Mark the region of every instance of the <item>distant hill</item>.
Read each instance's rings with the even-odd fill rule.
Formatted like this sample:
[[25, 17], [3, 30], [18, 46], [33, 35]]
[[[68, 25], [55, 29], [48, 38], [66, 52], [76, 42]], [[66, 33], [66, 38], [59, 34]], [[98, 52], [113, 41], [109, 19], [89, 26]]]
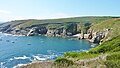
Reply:
[[[118, 27], [119, 23], [119, 19], [120, 17], [116, 17], [104, 16], [90, 16], [86, 17], [79, 17], [67, 18], [53, 19], [49, 19], [39, 20], [35, 19], [21, 20], [16, 20], [3, 23], [0, 24], [0, 32], [13, 34], [18, 35], [31, 35], [29, 34], [34, 35], [45, 34], [49, 33], [49, 31], [49, 29], [53, 28], [58, 29], [60, 30], [55, 32], [60, 35], [70, 35], [68, 36], [73, 35], [79, 33], [81, 32], [79, 31], [83, 31], [82, 30], [81, 26], [82, 24], [85, 29], [87, 34], [87, 30], [91, 27], [91, 30], [92, 28], [95, 32], [99, 32], [97, 31], [105, 29], [113, 28], [113, 31], [115, 31], [117, 29], [119, 31]], [[34, 32], [33, 33], [29, 33], [30, 29], [31, 30], [34, 29]], [[50, 32], [51, 33], [53, 33], [52, 35], [54, 35], [55, 31], [56, 30]], [[116, 32], [115, 34], [119, 35], [119, 32]], [[115, 32], [111, 32], [113, 33], [109, 33], [112, 34]], [[63, 31], [65, 30], [66, 32]], [[118, 25], [117, 23], [118, 21]], [[113, 35], [112, 37], [114, 37]], [[110, 26], [111, 25], [113, 26]]]
[[93, 16], [89, 17], [78, 17], [68, 18], [54, 19], [50, 19], [38, 20], [34, 19], [22, 20], [18, 20], [7, 22], [4, 24], [3, 25], [3, 26], [0, 26], [1, 27], [3, 27], [7, 25], [10, 25], [15, 27], [19, 26], [19, 28], [23, 28], [28, 27], [34, 25], [42, 24], [49, 23], [59, 23], [72, 22], [83, 22], [81, 23], [87, 22], [94, 23], [98, 23], [102, 21], [114, 18], [115, 17], [94, 17], [96, 16], [92, 17]]

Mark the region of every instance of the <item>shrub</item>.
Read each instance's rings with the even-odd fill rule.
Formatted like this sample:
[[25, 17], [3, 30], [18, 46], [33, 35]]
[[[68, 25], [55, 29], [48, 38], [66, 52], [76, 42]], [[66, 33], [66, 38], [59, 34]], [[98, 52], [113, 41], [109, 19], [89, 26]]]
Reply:
[[62, 67], [67, 66], [73, 65], [73, 61], [71, 60], [67, 60], [69, 59], [59, 57], [59, 58], [56, 59], [54, 63], [55, 65], [60, 66], [64, 66]]
[[109, 60], [120, 60], [120, 52], [114, 52], [116, 53], [112, 53], [112, 54], [107, 56], [106, 59]]
[[[112, 51], [119, 51], [120, 49], [120, 36], [118, 36], [110, 40], [103, 43], [95, 48], [92, 49], [88, 52], [91, 53], [104, 53]], [[116, 48], [117, 48], [117, 49], [116, 50]]]
[[113, 60], [109, 60], [105, 61], [105, 64], [107, 68], [120, 68], [120, 60], [115, 61]]
[[64, 57], [70, 57], [75, 58], [79, 56], [79, 53], [77, 52], [66, 52], [65, 54], [64, 52]]
[[115, 52], [111, 54], [106, 57], [105, 65], [109, 68], [120, 68], [120, 52]]

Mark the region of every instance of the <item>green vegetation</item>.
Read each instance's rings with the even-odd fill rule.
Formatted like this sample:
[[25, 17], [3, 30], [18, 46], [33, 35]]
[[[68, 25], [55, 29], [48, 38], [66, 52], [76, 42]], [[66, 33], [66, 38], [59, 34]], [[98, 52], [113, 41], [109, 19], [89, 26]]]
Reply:
[[[109, 33], [108, 34], [108, 35], [104, 40], [109, 38], [110, 39], [106, 41], [96, 47], [91, 49], [87, 52], [68, 52], [64, 54], [63, 58], [65, 58], [74, 62], [78, 61], [79, 60], [85, 60], [94, 59], [96, 57], [102, 56], [101, 58], [105, 57], [106, 59], [107, 60], [103, 59], [105, 60], [101, 59], [97, 59], [96, 61], [92, 62], [90, 61], [88, 66], [94, 63], [95, 66], [97, 63], [102, 66], [106, 66], [108, 68], [120, 68], [120, 19], [118, 18], [114, 19], [111, 19], [103, 21], [100, 23], [93, 25], [86, 24], [87, 25], [91, 26], [91, 27], [86, 26], [89, 28], [94, 30], [94, 32], [99, 32], [107, 29], [111, 29]], [[83, 30], [81, 29], [85, 29], [85, 24], [82, 24], [82, 23], [79, 23], [83, 25], [79, 25], [82, 27], [79, 29]], [[60, 60], [62, 60], [63, 63], [63, 60], [61, 59], [60, 58], [59, 61], [60, 63]], [[106, 55], [108, 56], [105, 56]]]
[[[86, 64], [88, 64], [85, 66], [95, 66], [89, 68], [96, 68], [97, 65], [101, 65], [104, 66], [104, 65], [108, 68], [120, 68], [120, 17], [75, 17], [73, 18], [69, 18], [55, 19], [39, 20], [32, 20], [34, 19], [28, 20], [18, 20], [5, 23], [0, 24], [0, 28], [7, 26], [9, 26], [9, 29], [20, 29], [33, 26], [36, 25], [40, 25], [40, 24], [44, 25], [49, 29], [61, 28], [62, 27], [67, 30], [68, 29], [70, 29], [76, 31], [75, 27], [76, 29], [77, 27], [77, 32], [80, 32], [82, 29], [85, 33], [89, 28], [93, 30], [93, 32], [101, 32], [106, 30], [106, 29], [110, 30], [107, 36], [107, 37], [104, 38], [102, 44], [98, 45], [97, 47], [93, 48], [87, 52], [65, 52], [63, 56], [56, 59], [54, 63], [55, 65], [62, 66], [59, 68], [82, 68], [81, 65], [75, 65], [75, 61], [76, 62], [79, 60], [87, 60]], [[107, 59], [105, 60], [101, 59], [104, 57]], [[78, 25], [74, 27], [72, 26], [76, 24]], [[93, 60], [93, 59], [97, 57], [98, 57], [97, 59]], [[91, 58], [92, 60], [92, 61], [90, 60]], [[103, 66], [102, 68], [104, 68]], [[108, 56], [105, 56], [106, 55]], [[89, 60], [91, 61], [88, 61]]]
[[68, 60], [69, 59], [59, 57], [59, 58], [56, 59], [54, 63], [55, 65], [60, 66], [67, 66], [75, 64], [72, 62], [74, 61]]
[[120, 19], [119, 18], [117, 19], [112, 19], [101, 22], [103, 23], [99, 23], [97, 24], [92, 26], [91, 29], [93, 29], [95, 32], [99, 32], [107, 29], [111, 29], [111, 31], [110, 31], [105, 39], [112, 39], [112, 38], [117, 36], [120, 35]]
[[62, 25], [60, 24], [50, 24], [46, 27], [49, 29], [54, 29], [62, 27]]
[[113, 53], [106, 57], [105, 65], [109, 68], [120, 68], [120, 51], [118, 52]]
[[114, 18], [115, 17], [110, 17], [106, 16], [108, 17], [80, 17], [66, 18], [56, 19], [52, 19], [38, 20], [33, 19], [25, 20], [17, 20], [8, 22], [0, 25], [2, 27], [3, 27], [9, 24], [10, 25], [15, 27], [16, 28], [24, 28], [29, 27], [33, 25], [43, 24], [54, 23], [59, 23], [72, 22], [79, 22], [77, 23], [81, 22], [84, 23], [89, 22], [95, 24], [93, 23], [97, 23], [107, 20]]
[[84, 31], [82, 32], [87, 33], [87, 31], [92, 25], [92, 23], [88, 22], [84, 23], [80, 22], [78, 25], [78, 32]]
[[64, 52], [64, 57], [69, 58], [72, 60], [72, 58], [74, 62], [75, 61], [82, 59], [87, 59], [96, 57], [100, 54], [93, 54], [86, 52], [66, 52], [65, 54]]
[[[66, 58], [66, 59], [62, 59], [60, 57], [59, 62], [57, 61], [58, 59], [55, 62], [59, 63], [59, 62], [64, 62], [64, 60], [66, 61], [66, 60], [69, 60], [70, 61], [70, 60], [74, 62], [78, 61], [78, 60], [84, 60], [84, 59], [86, 60], [91, 58], [91, 59], [94, 59], [95, 57], [99, 57], [98, 59], [96, 59], [96, 61], [93, 62], [92, 61], [88, 62], [89, 64], [92, 64], [93, 63], [96, 64], [96, 63], [99, 63], [99, 65], [102, 65], [103, 66], [105, 65], [107, 68], [120, 68], [120, 35], [116, 37], [114, 37], [114, 38], [105, 42], [103, 42], [103, 43], [95, 48], [93, 48], [87, 52], [68, 52], [64, 54], [64, 56], [62, 58]], [[105, 57], [106, 58], [106, 61], [102, 59], [100, 59], [100, 57], [99, 56], [101, 56], [101, 58]], [[105, 57], [105, 55], [108, 55]], [[94, 63], [95, 62], [95, 63]]]
[[120, 36], [118, 36], [114, 38], [103, 43], [95, 48], [91, 49], [89, 52], [90, 53], [101, 53], [114, 52], [120, 51], [119, 47], [120, 49]]

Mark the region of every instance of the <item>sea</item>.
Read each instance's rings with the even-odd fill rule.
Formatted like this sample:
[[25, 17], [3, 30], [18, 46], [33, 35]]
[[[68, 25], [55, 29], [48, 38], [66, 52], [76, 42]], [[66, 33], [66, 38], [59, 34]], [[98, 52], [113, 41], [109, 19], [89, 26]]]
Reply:
[[63, 55], [66, 52], [80, 52], [87, 51], [92, 48], [91, 45], [93, 45], [89, 42], [85, 40], [77, 40], [70, 38], [53, 37], [41, 36], [18, 36], [12, 35], [1, 33], [0, 34], [0, 68], [15, 68], [17, 66], [25, 64], [30, 63], [35, 60], [43, 61], [50, 60], [54, 60], [58, 57]]

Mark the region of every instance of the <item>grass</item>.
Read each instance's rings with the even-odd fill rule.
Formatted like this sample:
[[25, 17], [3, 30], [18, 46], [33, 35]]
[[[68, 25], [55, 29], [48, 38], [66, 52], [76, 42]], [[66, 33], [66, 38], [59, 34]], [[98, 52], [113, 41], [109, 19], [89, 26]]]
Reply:
[[66, 52], [65, 54], [64, 52], [64, 57], [69, 58], [74, 60], [72, 61], [76, 61], [82, 59], [88, 59], [93, 58], [98, 56], [100, 54], [91, 54], [87, 52]]
[[[82, 17], [84, 18], [75, 18], [61, 19], [49, 20], [49, 22], [72, 22], [72, 21], [76, 22], [80, 21], [78, 22], [84, 22], [82, 21], [87, 22], [92, 22], [93, 27], [92, 25], [91, 29], [92, 29], [97, 32], [102, 31], [106, 29], [112, 28], [112, 29], [106, 38], [111, 37], [111, 39], [107, 41], [106, 41], [94, 48], [93, 48], [87, 52], [68, 52], [64, 53], [64, 55], [63, 56], [56, 59], [52, 65], [52, 67], [50, 68], [81, 68], [85, 67], [94, 68], [100, 67], [101, 68], [107, 67], [105, 68], [120, 68], [120, 26], [119, 28], [120, 24], [120, 19], [118, 18], [107, 18], [89, 17], [91, 18], [87, 17]], [[89, 61], [85, 63], [85, 61], [83, 61], [85, 65], [77, 64], [74, 63], [80, 60], [86, 60], [86, 61], [92, 59], [96, 58], [97, 57], [99, 58], [91, 61]], [[32, 25], [33, 25], [33, 21], [32, 23], [31, 21], [28, 25], [28, 23], [24, 23], [24, 25], [26, 24], [27, 26]], [[102, 57], [107, 54], [107, 55], [104, 60], [102, 58]], [[38, 22], [34, 23], [34, 24], [38, 23], [38, 24], [41, 22]], [[93, 25], [93, 23], [99, 23], [94, 25]], [[50, 28], [53, 27], [54, 29], [53, 25], [51, 26], [50, 27]], [[44, 22], [46, 20], [42, 21], [43, 24]], [[101, 58], [99, 57], [100, 55], [101, 57]], [[25, 25], [24, 27], [26, 27]], [[47, 21], [46, 22], [47, 24]]]
[[[75, 62], [79, 60], [85, 60], [83, 61], [84, 63], [85, 61], [86, 60], [93, 59], [96, 57], [97, 57], [99, 58], [88, 62], [86, 62], [85, 66], [89, 66], [87, 67], [91, 66], [98, 67], [100, 64], [103, 68], [105, 66], [107, 68], [120, 68], [120, 35], [116, 37], [115, 37], [112, 39], [108, 41], [104, 42], [100, 45], [95, 48], [92, 49], [87, 52], [66, 52], [62, 58], [66, 58], [64, 59], [67, 60]], [[54, 61], [58, 63], [61, 62], [61, 61], [64, 62], [64, 60], [60, 58], [59, 61], [60, 62], [56, 61]], [[104, 58], [106, 59], [101, 59], [99, 57], [101, 54], [101, 58], [103, 58], [105, 55], [106, 54], [108, 55]], [[82, 67], [80, 66], [82, 65], [78, 66], [76, 67]], [[89, 68], [94, 68], [92, 67], [91, 67]]]
[[[43, 24], [50, 23], [59, 23], [72, 22], [79, 22], [77, 23], [82, 22], [83, 23], [87, 22], [94, 23], [98, 23], [102, 21], [114, 18], [115, 17], [107, 17], [109, 16], [103, 17], [99, 17], [95, 16], [97, 17], [94, 16], [92, 17], [77, 17], [67, 18], [55, 19], [51, 19], [37, 20], [33, 19], [25, 20], [17, 20], [8, 22], [4, 24], [1, 24], [2, 28], [3, 27], [6, 25], [10, 24], [11, 26], [15, 26], [17, 28], [24, 28], [29, 27], [33, 25]], [[20, 25], [17, 25], [18, 24]]]
[[107, 61], [106, 59], [105, 64], [108, 68], [120, 68], [120, 51], [112, 53], [110, 55], [106, 57]]
[[103, 40], [110, 38], [108, 39], [112, 39], [112, 38], [117, 36], [120, 35], [120, 18], [116, 19], [113, 19], [107, 20], [92, 26], [91, 28], [94, 32], [98, 32], [108, 29], [112, 28], [110, 29], [112, 29], [108, 34], [106, 38]]

